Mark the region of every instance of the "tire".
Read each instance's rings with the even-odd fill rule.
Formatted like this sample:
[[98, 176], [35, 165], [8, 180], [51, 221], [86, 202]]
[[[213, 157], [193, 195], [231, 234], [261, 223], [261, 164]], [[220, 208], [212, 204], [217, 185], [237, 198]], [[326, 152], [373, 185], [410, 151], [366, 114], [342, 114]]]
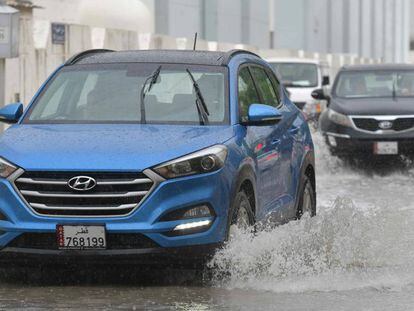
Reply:
[[231, 235], [233, 230], [237, 228], [244, 230], [248, 230], [250, 227], [252, 230], [255, 222], [255, 219], [253, 211], [248, 197], [244, 190], [241, 190], [236, 194], [231, 211], [229, 224], [227, 232], [227, 239], [229, 239]]
[[310, 213], [311, 218], [312, 217], [316, 215], [316, 192], [314, 188], [314, 186], [309, 177], [305, 175], [301, 184], [300, 195], [298, 203], [297, 212], [297, 219], [299, 219], [306, 213]]

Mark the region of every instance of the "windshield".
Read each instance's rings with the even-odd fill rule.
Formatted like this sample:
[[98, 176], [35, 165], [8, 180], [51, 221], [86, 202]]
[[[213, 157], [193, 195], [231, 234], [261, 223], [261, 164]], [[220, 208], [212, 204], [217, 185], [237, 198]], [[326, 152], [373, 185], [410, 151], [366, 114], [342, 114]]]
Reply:
[[272, 66], [278, 71], [281, 76], [283, 84], [287, 87], [316, 87], [318, 84], [318, 74], [317, 65], [308, 63], [271, 63]]
[[[24, 122], [29, 123], [118, 123], [201, 124], [196, 101], [197, 97], [192, 80], [187, 70], [190, 70], [202, 94], [209, 113], [208, 119], [210, 124], [221, 124], [228, 123], [227, 87], [226, 68], [214, 66], [127, 63], [129, 64], [117, 64], [83, 65], [66, 67], [58, 73], [36, 100]], [[147, 81], [143, 105], [141, 105], [141, 93], [144, 83], [160, 67], [160, 72], [149, 89]], [[145, 116], [144, 122], [141, 117], [141, 111]]]
[[404, 70], [400, 71], [385, 70], [381, 71], [349, 71], [341, 73], [338, 77], [334, 89], [334, 95], [339, 97], [350, 98], [388, 97], [410, 97], [414, 96], [414, 71]]

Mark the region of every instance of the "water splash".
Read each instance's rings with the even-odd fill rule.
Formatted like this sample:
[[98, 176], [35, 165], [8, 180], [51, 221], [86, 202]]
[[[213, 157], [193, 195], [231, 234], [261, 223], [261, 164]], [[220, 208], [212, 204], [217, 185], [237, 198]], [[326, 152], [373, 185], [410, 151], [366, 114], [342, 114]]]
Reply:
[[[376, 209], [359, 209], [347, 198], [338, 198], [331, 208], [325, 209], [317, 216], [313, 218], [307, 218], [270, 230], [265, 230], [254, 235], [247, 233], [239, 232], [233, 240], [223, 249], [216, 254], [210, 264], [214, 268], [216, 281], [222, 285], [233, 287], [280, 290], [302, 290], [294, 284], [299, 281], [311, 280], [312, 290], [327, 290], [326, 278], [337, 280], [336, 288], [342, 287], [350, 284], [337, 281], [350, 276], [361, 276], [366, 273], [382, 270], [381, 274], [400, 266], [410, 265], [413, 252], [406, 251], [414, 248], [413, 236], [414, 232], [407, 220], [407, 215], [403, 213], [392, 213]], [[412, 280], [414, 280], [414, 269], [412, 271]], [[279, 287], [284, 283], [288, 287]], [[333, 288], [331, 283], [328, 287]]]
[[359, 170], [352, 170], [340, 159], [330, 155], [320, 135], [316, 134], [314, 138], [317, 155], [318, 213], [315, 218], [304, 218], [276, 228], [261, 231], [254, 234], [239, 232], [232, 241], [216, 254], [210, 263], [215, 275], [214, 280], [218, 286], [242, 288], [280, 292], [295, 292], [345, 290], [367, 287], [373, 287], [379, 289], [397, 289], [414, 283], [414, 215], [414, 198], [410, 191], [414, 184], [410, 175], [397, 172], [385, 177], [376, 175], [370, 176]]

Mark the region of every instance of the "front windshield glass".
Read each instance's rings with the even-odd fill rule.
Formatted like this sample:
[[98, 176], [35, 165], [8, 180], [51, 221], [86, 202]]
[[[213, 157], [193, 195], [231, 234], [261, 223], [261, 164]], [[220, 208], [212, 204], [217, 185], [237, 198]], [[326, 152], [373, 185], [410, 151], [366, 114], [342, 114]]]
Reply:
[[[129, 64], [120, 64], [81, 65], [66, 67], [50, 82], [32, 107], [24, 122], [29, 123], [136, 123], [175, 124], [200, 124], [196, 101], [197, 97], [187, 69], [192, 73], [200, 89], [209, 112], [208, 120], [210, 124], [221, 124], [228, 123], [227, 86], [226, 71], [225, 67], [213, 66], [127, 63]], [[141, 90], [145, 82], [161, 65], [161, 70], [155, 82], [150, 88], [147, 80], [144, 105], [141, 105]], [[141, 117], [141, 112], [144, 108], [145, 121]]]
[[316, 64], [304, 63], [272, 63], [271, 65], [278, 71], [281, 76], [283, 84], [287, 87], [316, 87], [318, 83], [318, 72]]
[[380, 71], [347, 71], [340, 74], [335, 85], [333, 94], [339, 97], [350, 98], [388, 97], [410, 97], [414, 96], [414, 71], [404, 70], [399, 71], [387, 70]]

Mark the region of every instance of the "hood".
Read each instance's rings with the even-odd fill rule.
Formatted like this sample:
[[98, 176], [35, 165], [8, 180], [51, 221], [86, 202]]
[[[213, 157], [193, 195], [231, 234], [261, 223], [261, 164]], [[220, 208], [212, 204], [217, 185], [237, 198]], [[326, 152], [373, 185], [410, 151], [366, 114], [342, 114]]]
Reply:
[[170, 125], [101, 125], [23, 125], [12, 126], [0, 137], [0, 156], [26, 170], [54, 170], [77, 171], [93, 171], [97, 170], [112, 171], [140, 171], [153, 166], [213, 145], [222, 143], [233, 137], [233, 126], [202, 126]]
[[414, 115], [414, 98], [404, 98], [398, 97], [394, 99], [390, 97], [386, 98], [351, 98], [347, 99], [334, 97], [331, 101], [330, 108], [333, 108], [334, 110], [344, 114], [351, 115]]

